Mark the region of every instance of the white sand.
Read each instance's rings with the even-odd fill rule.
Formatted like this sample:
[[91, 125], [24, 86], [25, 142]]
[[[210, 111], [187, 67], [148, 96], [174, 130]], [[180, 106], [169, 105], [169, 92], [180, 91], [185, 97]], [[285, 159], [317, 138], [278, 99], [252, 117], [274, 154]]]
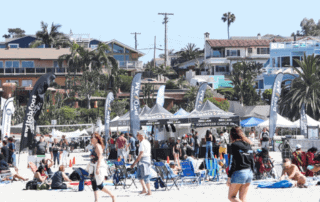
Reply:
[[[185, 185], [178, 190], [175, 188], [169, 191], [165, 191], [161, 188], [154, 192], [153, 182], [151, 185], [153, 191], [152, 196], [141, 196], [138, 194], [141, 189], [140, 183], [136, 181], [138, 185], [138, 190], [134, 186], [129, 189], [118, 188], [116, 191], [113, 186], [108, 186], [108, 189], [112, 191], [117, 197], [117, 201], [137, 201], [141, 202], [146, 201], [150, 202], [163, 201], [167, 202], [172, 201], [194, 201], [217, 201], [222, 202], [227, 201], [228, 188], [225, 183], [211, 182], [206, 182], [199, 186], [189, 185]], [[66, 202], [94, 201], [93, 192], [88, 187], [82, 192], [75, 192], [71, 190], [67, 192], [53, 191], [41, 190], [43, 191], [24, 191], [26, 182], [15, 182], [7, 185], [0, 185], [0, 190], [1, 202], [9, 202], [22, 201], [27, 202], [48, 201], [57, 202], [68, 201]], [[306, 189], [293, 188], [285, 189], [257, 189], [256, 185], [252, 185], [249, 190], [248, 197], [248, 201], [261, 202], [275, 201], [306, 202], [318, 202], [320, 198], [319, 193], [320, 187], [312, 186]], [[26, 168], [26, 164], [27, 154], [21, 155], [19, 169], [19, 173], [25, 177], [33, 178], [30, 170]], [[85, 153], [71, 154], [70, 159], [76, 156], [76, 164], [86, 164], [88, 159], [80, 157]], [[111, 201], [111, 198], [107, 196], [107, 194], [100, 192], [100, 196], [99, 201]], [[281, 160], [280, 153], [273, 153], [272, 155], [276, 160], [278, 165]], [[71, 173], [71, 167], [66, 170]]]

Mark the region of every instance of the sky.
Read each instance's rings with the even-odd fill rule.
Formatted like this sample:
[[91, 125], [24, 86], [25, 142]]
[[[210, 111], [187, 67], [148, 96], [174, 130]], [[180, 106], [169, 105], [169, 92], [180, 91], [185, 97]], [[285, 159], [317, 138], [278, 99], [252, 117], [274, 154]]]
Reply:
[[[206, 0], [163, 0], [159, 1], [143, 0], [113, 0], [92, 0], [88, 1], [78, 0], [57, 0], [53, 1], [33, 0], [16, 0], [13, 7], [12, 1], [1, 1], [0, 35], [7, 34], [8, 28], [20, 28], [26, 31], [26, 34], [35, 34], [40, 28], [40, 22], [43, 21], [49, 24], [53, 23], [62, 25], [61, 31], [68, 34], [71, 29], [74, 34], [90, 34], [90, 37], [104, 41], [115, 39], [134, 48], [135, 42], [133, 32], [141, 33], [138, 37], [138, 49], [154, 48], [154, 39], [156, 35], [156, 43], [158, 48], [164, 49], [164, 33], [163, 16], [157, 13], [175, 13], [169, 17], [168, 30], [168, 49], [180, 50], [190, 43], [194, 43], [198, 48], [204, 49], [204, 33], [209, 31], [211, 39], [227, 39], [227, 24], [221, 20], [223, 13], [230, 12], [235, 14], [236, 20], [230, 27], [230, 36], [256, 36], [259, 32], [261, 35], [270, 34], [288, 36], [300, 29], [300, 23], [303, 18], [313, 18], [317, 23], [320, 18], [319, 12], [320, 0], [307, 0], [303, 1], [291, 0], [270, 0], [266, 1], [248, 0], [232, 0], [226, 1]], [[153, 59], [153, 49], [141, 51], [147, 54], [139, 59], [145, 63]], [[156, 57], [164, 51], [157, 50]], [[0, 41], [5, 41], [2, 37]]]

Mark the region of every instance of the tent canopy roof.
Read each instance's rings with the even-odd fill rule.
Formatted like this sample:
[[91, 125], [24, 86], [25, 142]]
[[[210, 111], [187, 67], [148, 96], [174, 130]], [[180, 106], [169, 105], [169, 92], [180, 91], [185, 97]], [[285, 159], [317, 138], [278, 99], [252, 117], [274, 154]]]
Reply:
[[181, 108], [173, 115], [177, 116], [175, 115], [189, 115], [190, 113], [186, 111], [182, 108]]
[[[201, 115], [206, 116], [210, 116], [214, 115], [219, 116], [233, 116], [234, 114], [230, 112], [226, 112], [221, 109], [208, 100], [202, 105], [200, 111], [194, 110], [190, 113], [189, 117], [197, 116]], [[208, 114], [209, 113], [211, 114]]]
[[[309, 116], [307, 115], [306, 114], [307, 120], [307, 125], [310, 126], [320, 126], [320, 122], [315, 120]], [[298, 127], [300, 127], [300, 119], [296, 121], [293, 123]]]
[[252, 127], [256, 126], [261, 123], [265, 121], [263, 120], [255, 117], [251, 117], [249, 118], [242, 121], [241, 121], [240, 125], [241, 123], [241, 127]]
[[[290, 121], [278, 114], [277, 113], [277, 118], [276, 127], [292, 128], [296, 128], [297, 127], [294, 123]], [[269, 127], [269, 119], [263, 122], [258, 125], [260, 127]]]

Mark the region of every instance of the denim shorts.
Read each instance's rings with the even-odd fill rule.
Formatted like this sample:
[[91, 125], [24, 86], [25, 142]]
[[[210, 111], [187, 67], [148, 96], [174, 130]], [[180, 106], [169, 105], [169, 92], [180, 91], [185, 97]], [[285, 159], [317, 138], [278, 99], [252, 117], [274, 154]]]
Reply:
[[251, 169], [249, 168], [250, 169], [245, 169], [236, 171], [232, 174], [231, 179], [231, 184], [244, 184], [251, 183], [251, 182], [253, 178], [253, 173]]

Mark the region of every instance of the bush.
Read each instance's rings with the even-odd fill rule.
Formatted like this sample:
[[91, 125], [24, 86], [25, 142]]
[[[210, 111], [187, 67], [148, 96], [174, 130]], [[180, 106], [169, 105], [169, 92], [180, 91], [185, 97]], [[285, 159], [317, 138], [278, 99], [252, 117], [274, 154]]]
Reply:
[[231, 100], [239, 100], [235, 95], [234, 89], [232, 88], [219, 88], [218, 87], [217, 92], [225, 96], [226, 99]]
[[219, 101], [213, 98], [205, 98], [204, 101], [205, 102], [208, 100], [214, 104], [221, 109], [225, 111], [228, 111], [230, 106], [230, 103], [226, 100]]
[[119, 76], [120, 80], [120, 88], [122, 92], [130, 92], [131, 88], [131, 84], [133, 79], [133, 77], [125, 75], [121, 75]]
[[179, 86], [172, 81], [170, 80], [169, 79], [166, 83], [166, 89], [179, 89]]

